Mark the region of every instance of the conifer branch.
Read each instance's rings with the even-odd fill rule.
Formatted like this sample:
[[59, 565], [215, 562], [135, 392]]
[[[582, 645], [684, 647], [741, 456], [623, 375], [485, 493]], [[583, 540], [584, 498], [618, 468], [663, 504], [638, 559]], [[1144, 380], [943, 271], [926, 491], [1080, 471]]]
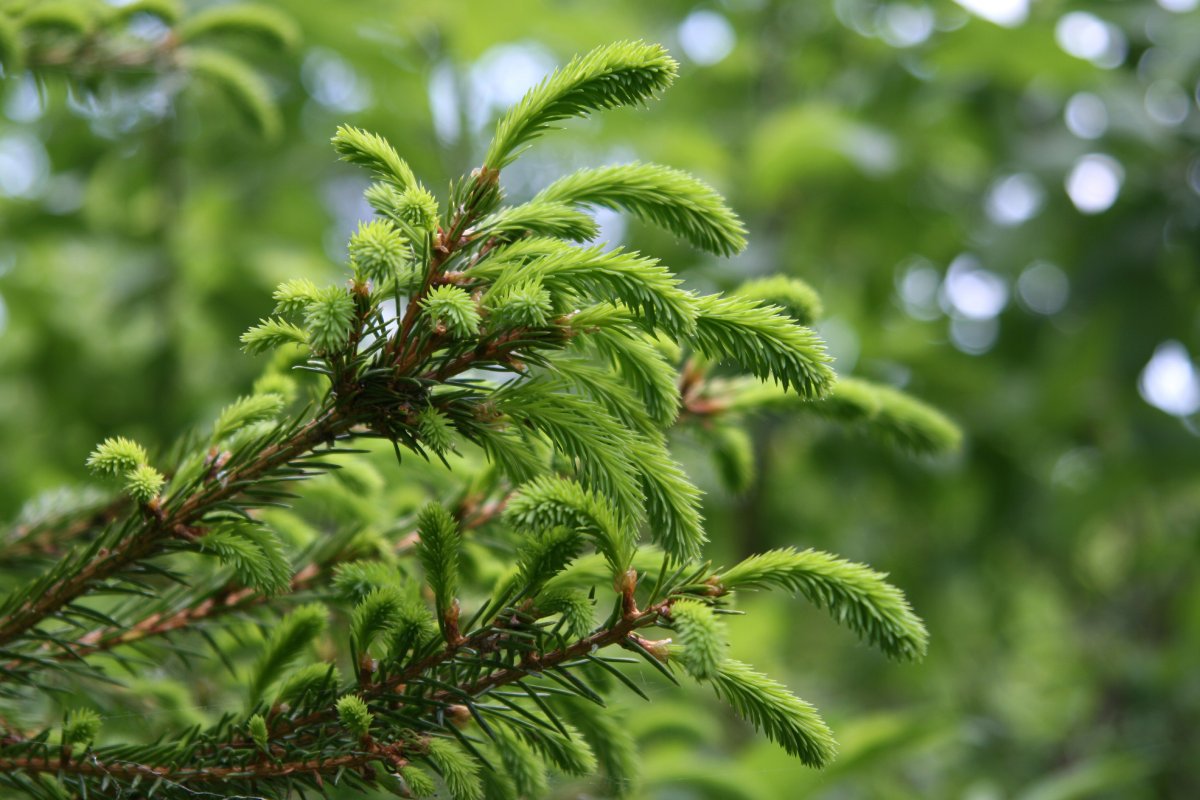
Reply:
[[[279, 285], [273, 312], [241, 337], [252, 355], [287, 347], [325, 388], [315, 413], [292, 411], [288, 378], [272, 372], [259, 390], [230, 404], [174, 465], [156, 465], [143, 445], [120, 437], [101, 442], [87, 463], [121, 486], [121, 498], [106, 508], [20, 532], [15, 549], [55, 529], [70, 548], [57, 564], [0, 599], [0, 683], [10, 695], [32, 699], [56, 678], [103, 678], [104, 654], [129, 668], [134, 647], [188, 655], [170, 636], [190, 632], [207, 638], [214, 622], [236, 615], [271, 624], [255, 644], [229, 653], [209, 639], [235, 677], [226, 692], [243, 710], [157, 742], [107, 742], [100, 708], [65, 709], [61, 727], [0, 736], [0, 784], [40, 800], [75, 794], [249, 791], [277, 798], [326, 784], [428, 796], [438, 788], [426, 764], [456, 799], [543, 791], [547, 766], [570, 775], [630, 780], [636, 750], [629, 734], [592, 710], [618, 684], [644, 696], [625, 663], [709, 683], [748, 720], [808, 764], [821, 765], [832, 756], [832, 739], [813, 709], [752, 668], [724, 659], [726, 596], [741, 589], [777, 587], [799, 592], [893, 656], [923, 653], [926, 634], [902, 595], [876, 572], [824, 554], [779, 550], [716, 573], [705, 562], [700, 492], [672, 456], [668, 432], [681, 412], [735, 430], [737, 404], [753, 375], [797, 401], [825, 402], [834, 380], [823, 345], [806, 323], [820, 306], [799, 284], [758, 284], [737, 295], [696, 296], [662, 263], [636, 253], [577, 245], [596, 231], [581, 205], [622, 208], [712, 252], [730, 254], [744, 245], [743, 226], [712, 189], [681, 172], [649, 164], [587, 170], [552, 184], [529, 204], [504, 208], [500, 172], [535, 138], [564, 118], [645, 101], [672, 82], [676, 63], [654, 44], [618, 43], [571, 61], [503, 116], [483, 166], [459, 180], [440, 204], [386, 139], [356, 128], [340, 127], [332, 143], [340, 157], [373, 173], [365, 198], [378, 215], [350, 237], [347, 283], [322, 286], [300, 278]], [[417, 516], [416, 530], [391, 541], [362, 518], [326, 545], [317, 530], [286, 533], [299, 512], [258, 513], [312, 495], [352, 507], [388, 507], [378, 474], [345, 443], [373, 439], [388, 441], [407, 470], [409, 456], [440, 461], [454, 473], [483, 456], [494, 468], [478, 472], [453, 514], [434, 497]], [[207, 55], [190, 44], [239, 30], [282, 47], [295, 39], [276, 13], [223, 5], [184, 24], [180, 47], [267, 128], [275, 127], [264, 87], [226, 53]], [[891, 397], [874, 409], [852, 389], [829, 407], [840, 418], [866, 418], [917, 447], [933, 419]], [[224, 570], [196, 586], [186, 570], [200, 557], [216, 557]], [[490, 586], [478, 580], [480, 551], [499, 560]], [[298, 482], [343, 467], [345, 477], [322, 488]], [[419, 505], [420, 479], [407, 491], [403, 514]], [[733, 375], [715, 379], [708, 366], [726, 360]], [[111, 592], [139, 599], [115, 604], [95, 600]], [[398, 324], [384, 312], [390, 302], [405, 308]], [[467, 543], [464, 532], [485, 525], [488, 535]], [[649, 638], [651, 628], [671, 632], [678, 641]], [[335, 608], [348, 625], [328, 626]]]
[[[194, 539], [203, 534], [203, 530], [196, 527], [206, 514], [219, 504], [238, 495], [245, 484], [262, 478], [289, 462], [342, 435], [347, 424], [335, 410], [328, 410], [304, 425], [288, 439], [268, 447], [247, 464], [233, 470], [225, 481], [210, 486], [183, 500], [173, 509], [159, 507], [148, 514], [111, 548], [88, 548], [97, 550], [96, 557], [81, 565], [77, 571], [59, 569], [65, 573], [60, 579], [47, 582], [44, 578], [23, 591], [18, 591], [7, 597], [2, 609], [4, 616], [0, 626], [0, 646], [11, 643], [106, 579], [113, 577], [135, 562], [151, 557], [162, 549], [165, 542], [175, 538]], [[72, 557], [68, 555], [66, 566], [71, 566]]]

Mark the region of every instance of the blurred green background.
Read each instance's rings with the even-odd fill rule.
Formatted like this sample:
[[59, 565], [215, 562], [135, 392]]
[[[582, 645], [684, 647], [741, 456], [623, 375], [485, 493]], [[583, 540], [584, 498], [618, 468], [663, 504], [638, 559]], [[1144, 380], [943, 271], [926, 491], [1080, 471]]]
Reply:
[[[676, 445], [705, 489], [715, 561], [778, 545], [817, 546], [890, 572], [931, 626], [931, 655], [921, 665], [890, 664], [816, 613], [764, 598], [739, 627], [735, 650], [820, 707], [838, 733], [843, 753], [834, 768], [815, 774], [735, 723], [715, 727], [689, 697], [658, 689], [655, 704], [630, 706], [645, 758], [647, 798], [1187, 798], [1200, 796], [1200, 454], [1197, 445], [1200, 376], [1190, 353], [1200, 348], [1200, 11], [1196, 0], [1062, 2], [1058, 0], [613, 2], [293, 2], [275, 3], [299, 23], [303, 43], [288, 53], [252, 42], [234, 43], [267, 77], [285, 118], [282, 137], [264, 140], [219, 90], [179, 73], [99, 79], [86, 91], [55, 76], [6, 75], [0, 87], [0, 519], [16, 518], [25, 499], [57, 485], [83, 482], [85, 453], [106, 434], [127, 434], [160, 447], [247, 388], [263, 365], [239, 353], [237, 335], [270, 309], [269, 291], [288, 276], [338, 280], [346, 235], [370, 212], [360, 199], [364, 174], [338, 163], [327, 141], [340, 121], [386, 134], [432, 188], [478, 163], [497, 112], [569, 55], [621, 37], [663, 41], [682, 63], [680, 80], [659, 104], [570, 124], [570, 134], [545, 139], [504, 178], [518, 200], [572, 166], [647, 159], [694, 171], [725, 192], [750, 229], [751, 248], [730, 262], [700, 256], [660, 233], [603, 213], [605, 237], [660, 255], [696, 288], [730, 287], [748, 276], [780, 271], [806, 279], [822, 292], [837, 370], [895, 384], [944, 409], [966, 429], [963, 452], [945, 461], [915, 461], [811, 421], [759, 420], [757, 482], [740, 497], [723, 491], [701, 448]], [[152, 44], [164, 30], [151, 19], [135, 19], [134, 33]]]

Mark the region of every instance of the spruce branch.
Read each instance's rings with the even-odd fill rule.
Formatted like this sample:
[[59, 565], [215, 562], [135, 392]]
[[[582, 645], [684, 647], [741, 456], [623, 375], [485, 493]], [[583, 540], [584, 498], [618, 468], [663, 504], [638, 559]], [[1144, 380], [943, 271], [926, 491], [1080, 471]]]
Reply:
[[[64, 75], [77, 90], [91, 94], [102, 81], [133, 81], [173, 76], [196, 78], [215, 86], [231, 100], [265, 139], [276, 139], [282, 131], [282, 119], [270, 88], [258, 70], [227, 48], [231, 40], [254, 37], [275, 50], [293, 50], [299, 39], [299, 28], [290, 15], [268, 6], [250, 3], [234, 3], [187, 14], [173, 0], [138, 0], [115, 7], [86, 0], [48, 0], [22, 8], [20, 4], [0, 11], [0, 63], [9, 75], [26, 68], [39, 75]], [[150, 38], [140, 34], [135, 23], [143, 16], [153, 17], [169, 28], [165, 35]], [[166, 92], [174, 94], [182, 83], [178, 79], [159, 82]]]
[[500, 170], [515, 160], [522, 146], [543, 133], [556, 122], [571, 116], [582, 116], [596, 110], [643, 103], [670, 85], [677, 74], [678, 65], [661, 46], [637, 42], [621, 42], [597, 48], [575, 59], [534, 88], [499, 121], [495, 136], [484, 160], [487, 169]]
[[[834, 380], [819, 336], [797, 322], [816, 313], [798, 285], [758, 285], [740, 295], [694, 295], [666, 265], [638, 253], [577, 245], [596, 231], [581, 206], [624, 208], [711, 252], [734, 253], [745, 244], [742, 225], [711, 188], [669, 167], [634, 165], [585, 171], [556, 182], [528, 204], [504, 207], [499, 170], [560, 119], [647, 100], [673, 80], [676, 65], [659, 46], [620, 42], [577, 59], [539, 85], [502, 118], [484, 165], [455, 183], [440, 205], [385, 138], [354, 128], [339, 128], [333, 144], [342, 159], [369, 169], [376, 181], [364, 194], [379, 218], [362, 224], [350, 240], [346, 284], [288, 280], [274, 293], [275, 310], [241, 337], [250, 354], [283, 349], [270, 377], [222, 411], [204, 437], [183, 445], [177, 463], [156, 467], [143, 446], [123, 438], [102, 442], [89, 461], [97, 472], [123, 482], [128, 498], [90, 518], [60, 561], [0, 599], [0, 689], [33, 700], [53, 683], [104, 678], [102, 654], [129, 669], [136, 654], [194, 656], [171, 640], [178, 632], [204, 637], [234, 676], [223, 686], [241, 710], [155, 742], [110, 742], [95, 709], [75, 710], [57, 727], [0, 736], [0, 784], [38, 799], [144, 790], [148, 796], [249, 791], [280, 798], [336, 782], [353, 790], [384, 788], [424, 797], [442, 785], [460, 799], [543, 791], [548, 769], [582, 778], [598, 771], [628, 786], [637, 754], [629, 733], [595, 710], [617, 686], [646, 697], [629, 665], [710, 683], [743, 716], [805, 762], [820, 766], [832, 756], [832, 739], [813, 709], [767, 677], [725, 657], [725, 597], [741, 589], [778, 587], [800, 593], [891, 654], [910, 657], [924, 650], [925, 632], [900, 593], [877, 572], [815, 552], [776, 551], [719, 572], [705, 564], [701, 494], [672, 454], [668, 432], [680, 414], [735, 429], [737, 395], [720, 395], [722, 387], [774, 380], [789, 402], [825, 402]], [[185, 41], [217, 39], [236, 29], [282, 46], [291, 36], [272, 14], [224, 6], [190, 23]], [[204, 64], [266, 126], [265, 93], [223, 54], [210, 58], [188, 44], [191, 62]], [[314, 410], [291, 408], [288, 381], [274, 372], [285, 356], [324, 387]], [[392, 494], [370, 463], [372, 439], [388, 442], [413, 484]], [[898, 401], [883, 415], [898, 438], [932, 423]], [[838, 410], [863, 417], [867, 403], [849, 391]], [[313, 504], [338, 532], [300, 522]], [[335, 664], [348, 655], [354, 671], [344, 681]], [[732, 362], [721, 378], [708, 372], [715, 361]], [[479, 466], [457, 493], [446, 487]], [[303, 482], [340, 469], [338, 481]], [[405, 307], [398, 324], [385, 311]], [[193, 566], [211, 570], [197, 582]]]

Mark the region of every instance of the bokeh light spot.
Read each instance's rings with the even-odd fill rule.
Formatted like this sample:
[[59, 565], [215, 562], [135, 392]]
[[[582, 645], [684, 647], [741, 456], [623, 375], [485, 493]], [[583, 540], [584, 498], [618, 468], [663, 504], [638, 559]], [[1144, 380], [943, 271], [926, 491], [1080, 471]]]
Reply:
[[1178, 126], [1185, 121], [1189, 112], [1190, 99], [1185, 91], [1174, 82], [1166, 80], [1154, 81], [1147, 89], [1144, 98], [1144, 106], [1148, 115], [1154, 122], [1164, 126]]
[[1109, 156], [1101, 154], [1087, 154], [1076, 161], [1065, 182], [1065, 188], [1071, 200], [1078, 210], [1086, 214], [1098, 214], [1110, 208], [1118, 197], [1123, 179], [1123, 170], [1119, 162]]
[[1096, 95], [1088, 92], [1080, 92], [1071, 97], [1064, 110], [1064, 120], [1069, 130], [1076, 136], [1083, 139], [1097, 139], [1105, 133], [1108, 126], [1108, 113], [1104, 101]]
[[1140, 375], [1138, 386], [1142, 398], [1151, 405], [1173, 416], [1188, 416], [1200, 409], [1200, 378], [1186, 348], [1179, 341], [1171, 340], [1160, 344]]
[[698, 10], [688, 15], [679, 26], [678, 35], [681, 47], [688, 59], [697, 64], [706, 66], [718, 63], [726, 58], [732, 51], [736, 42], [736, 34], [733, 27], [725, 16], [710, 10]]
[[1124, 61], [1128, 46], [1124, 34], [1121, 29], [1088, 12], [1075, 11], [1063, 15], [1056, 25], [1055, 32], [1056, 40], [1064, 52], [1081, 59], [1087, 60], [1098, 66], [1106, 68], [1114, 68]]
[[958, 5], [978, 16], [999, 25], [1007, 27], [1014, 27], [1020, 25], [1027, 19], [1029, 10], [1029, 0], [954, 0]]
[[45, 150], [41, 143], [31, 135], [17, 132], [0, 138], [0, 195], [15, 198], [29, 198], [38, 196], [49, 173], [49, 161]]
[[950, 266], [942, 286], [942, 299], [948, 313], [956, 317], [974, 320], [987, 320], [996, 317], [1007, 305], [1009, 295], [1008, 288], [1003, 278], [982, 266], [977, 258], [969, 254], [962, 254], [955, 259]]
[[1050, 262], [1038, 261], [1028, 266], [1020, 275], [1017, 282], [1017, 295], [1024, 306], [1035, 313], [1049, 316], [1057, 313], [1064, 308], [1068, 299], [1070, 289], [1068, 277], [1060, 268]]
[[1044, 199], [1044, 193], [1041, 186], [1033, 176], [1025, 173], [1019, 173], [1002, 178], [994, 183], [988, 193], [985, 202], [985, 210], [989, 218], [998, 225], [1009, 227], [1019, 225], [1036, 215]]
[[371, 94], [369, 84], [346, 61], [331, 51], [319, 48], [313, 50], [305, 57], [301, 71], [301, 79], [310, 96], [319, 104], [330, 111], [352, 113], [364, 110], [371, 105]]

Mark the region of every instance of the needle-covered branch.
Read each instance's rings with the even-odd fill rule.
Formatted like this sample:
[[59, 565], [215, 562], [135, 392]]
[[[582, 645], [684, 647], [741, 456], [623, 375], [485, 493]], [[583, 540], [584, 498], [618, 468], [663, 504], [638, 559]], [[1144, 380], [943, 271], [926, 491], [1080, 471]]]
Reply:
[[[832, 736], [813, 708], [773, 680], [726, 656], [739, 589], [780, 588], [798, 593], [892, 656], [918, 657], [928, 637], [902, 595], [873, 570], [813, 551], [778, 551], [718, 571], [706, 563], [701, 493], [671, 451], [674, 424], [733, 429], [746, 391], [760, 385], [798, 405], [828, 403], [829, 415], [890, 425], [895, 439], [918, 444], [933, 419], [891, 397], [871, 413], [866, 397], [839, 391], [823, 343], [810, 327], [820, 304], [805, 286], [761, 282], [730, 294], [696, 294], [668, 265], [634, 251], [582, 244], [598, 230], [587, 209], [598, 206], [629, 212], [715, 254], [733, 254], [744, 247], [744, 227], [713, 189], [676, 169], [642, 164], [586, 170], [552, 183], [530, 203], [505, 206], [500, 172], [532, 141], [562, 119], [649, 100], [674, 80], [676, 63], [657, 45], [618, 43], [579, 57], [535, 87], [502, 118], [484, 163], [437, 200], [388, 141], [370, 132], [343, 126], [332, 139], [337, 156], [372, 173], [365, 197], [376, 214], [350, 237], [345, 277], [324, 286], [307, 279], [285, 280], [242, 341], [249, 354], [275, 354], [257, 390], [229, 404], [206, 429], [162, 450], [117, 435], [98, 446], [88, 464], [121, 498], [65, 524], [26, 529], [13, 544], [48, 538], [63, 557], [0, 598], [0, 690], [31, 734], [0, 737], [0, 786], [31, 798], [216, 795], [284, 797], [331, 787], [425, 797], [441, 789], [459, 800], [547, 796], [554, 773], [582, 780], [602, 773], [616, 792], [635, 785], [636, 749], [631, 732], [601, 706], [617, 692], [645, 697], [645, 675], [709, 684], [741, 717], [809, 765], [822, 766], [833, 756]], [[137, 690], [139, 658], [153, 659], [159, 672], [198, 676], [210, 711], [125, 741], [104, 724], [122, 692]], [[263, 41], [285, 46], [293, 38], [276, 14], [220, 5], [181, 26], [181, 48], [249, 25]], [[259, 91], [218, 55], [191, 54], [253, 105]], [[65, 687], [89, 702], [75, 709], [47, 694]], [[393, 479], [378, 462], [395, 454]], [[212, 679], [214, 656], [229, 675]]]

